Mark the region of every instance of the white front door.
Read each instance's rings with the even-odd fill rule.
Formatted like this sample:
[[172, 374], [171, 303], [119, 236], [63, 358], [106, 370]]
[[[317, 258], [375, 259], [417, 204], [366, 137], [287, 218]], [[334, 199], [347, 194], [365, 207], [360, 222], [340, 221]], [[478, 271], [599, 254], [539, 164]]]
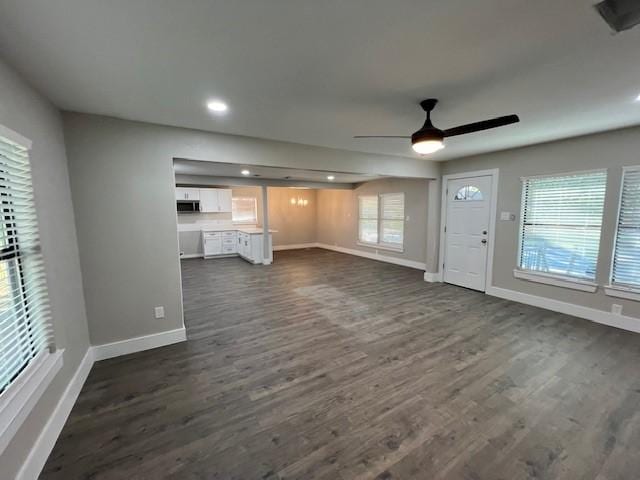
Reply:
[[492, 175], [447, 180], [445, 235], [444, 274], [443, 278], [445, 282], [485, 292], [486, 280], [487, 256], [489, 245], [489, 228], [491, 212]]

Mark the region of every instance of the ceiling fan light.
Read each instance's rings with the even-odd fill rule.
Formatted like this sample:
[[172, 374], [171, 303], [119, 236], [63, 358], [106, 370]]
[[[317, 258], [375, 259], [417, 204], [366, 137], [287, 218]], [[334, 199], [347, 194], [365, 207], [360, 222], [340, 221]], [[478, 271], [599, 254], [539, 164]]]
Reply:
[[412, 148], [416, 153], [424, 155], [434, 153], [444, 148], [444, 144], [442, 140], [423, 140], [412, 144]]

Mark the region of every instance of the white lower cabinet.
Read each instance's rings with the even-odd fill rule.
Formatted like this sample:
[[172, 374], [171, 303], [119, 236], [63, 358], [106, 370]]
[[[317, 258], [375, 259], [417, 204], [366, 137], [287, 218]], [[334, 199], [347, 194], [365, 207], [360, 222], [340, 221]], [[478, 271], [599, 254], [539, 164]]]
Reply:
[[203, 242], [204, 256], [208, 257], [222, 254], [223, 245], [222, 238], [222, 232], [203, 232]]
[[211, 232], [203, 231], [202, 236], [204, 251], [204, 257], [209, 258], [219, 256], [238, 255], [253, 264], [272, 263], [272, 237], [269, 233], [269, 255], [266, 260], [263, 253], [263, 234], [250, 234], [239, 231], [219, 231]]

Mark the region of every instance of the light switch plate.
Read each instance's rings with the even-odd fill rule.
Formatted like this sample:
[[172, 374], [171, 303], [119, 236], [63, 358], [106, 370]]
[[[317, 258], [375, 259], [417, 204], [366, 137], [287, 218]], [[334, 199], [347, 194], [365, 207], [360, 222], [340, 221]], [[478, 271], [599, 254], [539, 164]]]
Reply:
[[516, 217], [515, 214], [514, 214], [510, 212], [501, 212], [501, 216], [500, 217], [501, 221], [515, 221]]
[[156, 306], [154, 310], [156, 319], [160, 319], [165, 317], [164, 307], [162, 306]]

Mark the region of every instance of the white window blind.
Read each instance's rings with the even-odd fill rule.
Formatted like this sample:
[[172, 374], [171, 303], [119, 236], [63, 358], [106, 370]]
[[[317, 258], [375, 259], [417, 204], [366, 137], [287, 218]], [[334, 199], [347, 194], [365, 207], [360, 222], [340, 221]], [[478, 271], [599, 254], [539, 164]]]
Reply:
[[523, 180], [522, 219], [519, 266], [523, 270], [535, 271], [583, 279], [594, 280], [598, 255], [606, 184], [606, 171], [597, 171], [556, 176], [527, 178]]
[[381, 202], [381, 219], [380, 223], [381, 239], [381, 243], [393, 245], [403, 245], [404, 221], [404, 193], [394, 193], [392, 194], [383, 194], [380, 196]]
[[232, 220], [234, 223], [253, 224], [257, 224], [257, 202], [255, 197], [232, 197]]
[[378, 195], [373, 196], [359, 196], [359, 241], [367, 243], [378, 243]]
[[640, 287], [640, 168], [625, 170], [622, 185], [621, 201], [619, 213], [611, 279], [612, 284], [634, 287]]
[[0, 392], [5, 391], [35, 357], [44, 351], [54, 349], [49, 306], [43, 262], [40, 248], [29, 161], [27, 149], [16, 143], [0, 136], [0, 206], [2, 210], [0, 222]]

